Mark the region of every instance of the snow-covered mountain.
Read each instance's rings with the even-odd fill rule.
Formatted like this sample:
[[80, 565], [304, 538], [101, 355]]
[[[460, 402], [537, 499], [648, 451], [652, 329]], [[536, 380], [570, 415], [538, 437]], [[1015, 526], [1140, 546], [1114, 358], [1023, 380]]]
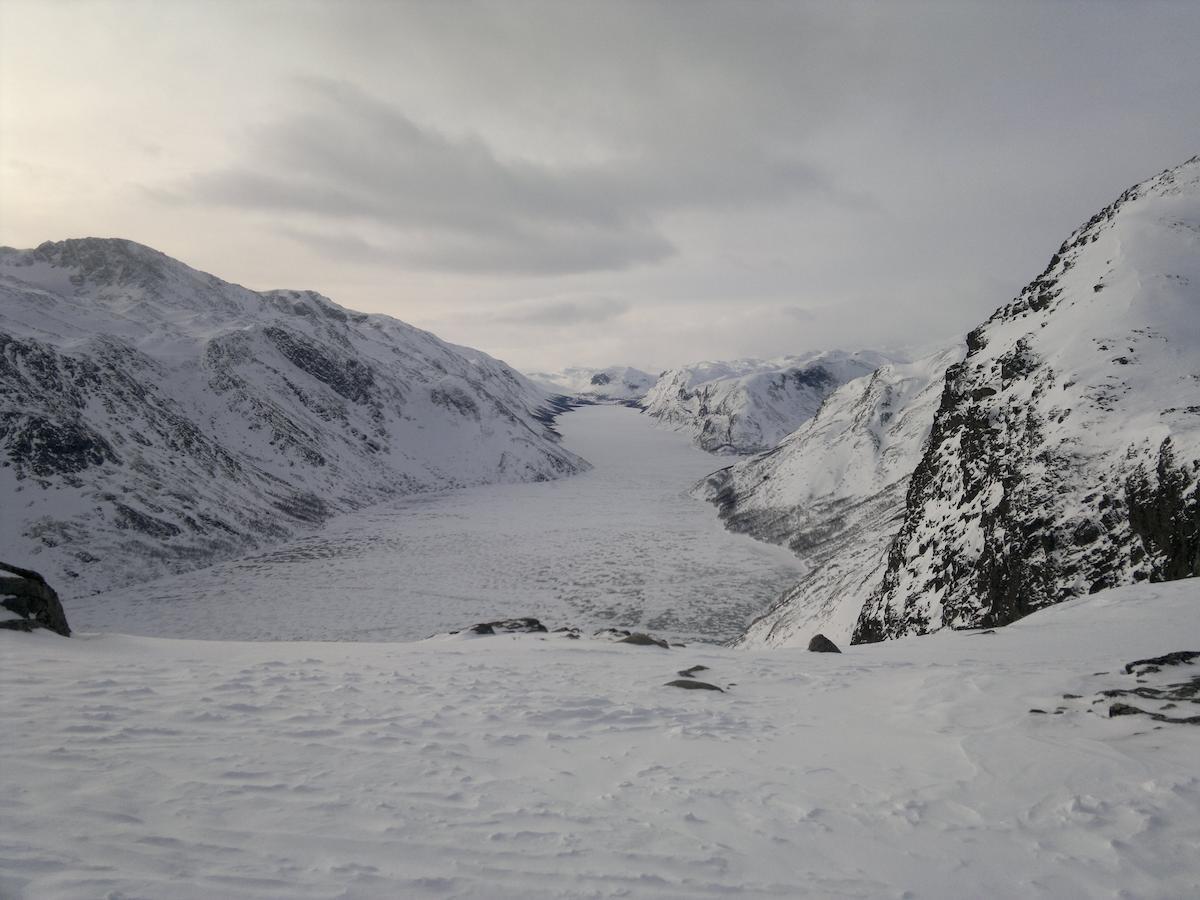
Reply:
[[868, 351], [853, 353], [828, 351], [764, 360], [747, 359], [728, 362], [704, 362], [666, 371], [642, 401], [649, 415], [668, 426], [690, 433], [699, 446], [711, 452], [747, 454], [769, 449], [815, 414], [826, 396], [842, 384], [866, 374], [891, 360], [881, 354]]
[[35, 250], [0, 249], [0, 528], [0, 544], [10, 556], [40, 570], [67, 595], [192, 568], [297, 533], [340, 511], [399, 494], [486, 482], [550, 479], [586, 468], [586, 463], [557, 444], [557, 436], [536, 417], [546, 394], [525, 377], [481, 352], [451, 345], [387, 316], [354, 313], [311, 291], [252, 291], [198, 271], [147, 247], [123, 240], [85, 239], [43, 244]]
[[1146, 580], [1166, 580], [1200, 574], [1200, 225], [1200, 156], [1126, 191], [1069, 237], [1037, 279], [969, 336], [966, 360], [949, 371], [929, 444], [910, 484], [904, 521], [892, 545], [882, 582], [861, 612], [854, 640], [871, 641], [951, 627], [1004, 624], [1044, 606], [1108, 587]]
[[571, 367], [559, 372], [549, 373], [545, 372], [529, 373], [529, 378], [548, 392], [573, 397], [615, 400], [639, 400], [646, 395], [657, 380], [655, 376], [632, 367], [615, 366], [603, 369], [580, 367]]
[[964, 348], [954, 347], [909, 364], [885, 364], [871, 374], [843, 384], [828, 397], [816, 415], [770, 451], [714, 473], [697, 488], [698, 495], [716, 504], [727, 528], [791, 548], [808, 567], [802, 579], [749, 628], [739, 643], [750, 646], [804, 646], [815, 633], [822, 633], [842, 645], [848, 643], [861, 608], [881, 579], [889, 545], [903, 514], [907, 485], [929, 435], [947, 367], [962, 359]]

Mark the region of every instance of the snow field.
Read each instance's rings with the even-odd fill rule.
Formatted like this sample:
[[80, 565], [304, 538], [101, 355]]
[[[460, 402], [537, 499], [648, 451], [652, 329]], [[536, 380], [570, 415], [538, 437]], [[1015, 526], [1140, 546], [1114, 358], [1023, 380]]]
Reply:
[[[1099, 689], [1133, 684], [1122, 663], [1175, 649], [1200, 647], [1195, 581], [1115, 590], [1044, 611], [993, 635], [947, 632], [821, 655], [790, 649], [756, 653], [704, 646], [665, 650], [558, 636], [444, 637], [414, 644], [185, 642], [115, 635], [0, 634], [6, 732], [0, 767], [0, 897], [340, 898], [763, 897], [1185, 897], [1200, 891], [1200, 728], [1105, 716], [1091, 700]], [[680, 669], [699, 663], [726, 694], [664, 688]]]

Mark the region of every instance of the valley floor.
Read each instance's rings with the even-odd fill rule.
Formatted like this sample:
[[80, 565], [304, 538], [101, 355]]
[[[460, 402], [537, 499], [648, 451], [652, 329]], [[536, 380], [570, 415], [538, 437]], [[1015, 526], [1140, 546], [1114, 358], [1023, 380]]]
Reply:
[[[823, 655], [790, 650], [756, 653], [696, 645], [668, 650], [554, 636], [445, 637], [413, 644], [215, 642], [83, 633], [73, 639], [0, 632], [3, 738], [0, 748], [0, 897], [304, 898], [799, 897], [1182, 897], [1200, 894], [1200, 728], [1108, 715], [1102, 689], [1137, 686], [1122, 664], [1174, 650], [1200, 649], [1199, 581], [1116, 590], [1045, 611], [994, 634], [946, 633]], [[663, 685], [694, 663], [727, 692], [685, 691]], [[1179, 665], [1153, 678], [1186, 679], [1199, 669]]]
[[534, 615], [553, 625], [638, 627], [678, 639], [721, 641], [737, 636], [746, 624], [796, 580], [803, 567], [787, 550], [725, 531], [710, 506], [687, 495], [697, 480], [729, 461], [694, 448], [686, 436], [656, 426], [651, 419], [623, 406], [592, 406], [560, 417], [565, 445], [594, 464], [592, 472], [552, 482], [487, 486], [415, 496], [334, 519], [316, 535], [209, 568], [89, 597], [70, 598], [66, 608], [73, 627], [144, 635], [212, 639], [398, 641], [419, 639], [488, 619]]

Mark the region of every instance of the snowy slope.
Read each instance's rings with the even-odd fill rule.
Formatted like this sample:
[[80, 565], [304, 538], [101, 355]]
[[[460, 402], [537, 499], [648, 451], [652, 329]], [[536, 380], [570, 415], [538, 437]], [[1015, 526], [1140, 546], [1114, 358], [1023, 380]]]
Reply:
[[540, 387], [551, 393], [574, 397], [619, 400], [641, 400], [656, 382], [655, 376], [631, 367], [616, 366], [603, 369], [580, 367], [570, 367], [560, 372], [548, 373], [544, 372], [530, 373], [528, 377]]
[[34, 251], [0, 249], [0, 504], [0, 543], [7, 555], [45, 574], [65, 596], [188, 569], [295, 534], [339, 512], [398, 494], [484, 482], [543, 480], [585, 468], [535, 417], [545, 392], [502, 363], [476, 351], [452, 346], [391, 318], [353, 313], [310, 291], [254, 292], [193, 269], [145, 246], [118, 240], [86, 239], [44, 244]]
[[1200, 160], [1199, 156], [1128, 190], [1069, 237], [1041, 275], [968, 337], [968, 354], [963, 364], [950, 370], [929, 446], [912, 479], [903, 526], [891, 547], [886, 575], [857, 624], [856, 640], [870, 641], [956, 626], [1007, 623], [1038, 608], [1110, 586], [1200, 574], [1200, 227]]
[[871, 372], [890, 360], [881, 354], [865, 351], [854, 353], [828, 351], [768, 360], [738, 360], [730, 362], [705, 362], [671, 370], [663, 374], [643, 400], [647, 413], [662, 423], [690, 434], [699, 446], [711, 452], [747, 454], [769, 449], [815, 414], [825, 397], [841, 384]]
[[[1106, 715], [1113, 702], [1099, 692], [1198, 677], [1200, 665], [1169, 667], [1143, 684], [1122, 670], [1132, 660], [1200, 646], [1194, 589], [1180, 583], [1118, 589], [1050, 609], [992, 635], [953, 633], [851, 648], [841, 655], [694, 647], [667, 650], [549, 636], [449, 638], [413, 644], [228, 643], [89, 635], [74, 638], [0, 633], [0, 677], [8, 687], [0, 755], [0, 897], [39, 898], [151, 897], [192, 898], [552, 898], [843, 897], [1000, 898], [1129, 897], [1162, 900], [1200, 895], [1200, 728]], [[678, 670], [697, 664], [725, 693], [665, 688]]]
[[819, 412], [771, 451], [714, 473], [699, 486], [697, 494], [715, 504], [727, 528], [791, 548], [806, 567], [804, 577], [747, 630], [742, 645], [804, 646], [815, 633], [823, 633], [840, 645], [848, 643], [862, 605], [880, 581], [888, 547], [903, 514], [907, 485], [929, 435], [947, 367], [960, 361], [965, 350], [956, 346], [910, 364], [890, 364], [840, 387], [826, 399]]

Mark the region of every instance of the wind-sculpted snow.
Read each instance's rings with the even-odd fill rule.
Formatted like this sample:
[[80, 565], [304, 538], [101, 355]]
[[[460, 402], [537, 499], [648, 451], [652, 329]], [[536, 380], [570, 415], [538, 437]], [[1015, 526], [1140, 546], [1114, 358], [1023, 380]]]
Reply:
[[873, 641], [943, 628], [1008, 623], [1039, 608], [1107, 587], [1200, 574], [1200, 235], [1200, 161], [1199, 157], [1130, 189], [1071, 235], [1038, 278], [969, 336], [966, 360], [949, 371], [928, 447], [911, 481], [903, 525], [890, 549], [886, 574], [857, 622], [855, 641]]
[[33, 251], [0, 251], [0, 547], [43, 573], [67, 596], [188, 569], [294, 535], [340, 512], [396, 495], [487, 482], [545, 480], [586, 468], [535, 415], [546, 394], [507, 366], [477, 351], [456, 347], [389, 317], [354, 313], [311, 291], [254, 292], [200, 272], [146, 247], [126, 241], [87, 239], [44, 244]]
[[[996, 634], [950, 633], [816, 654], [795, 648], [756, 653], [709, 646], [665, 649], [551, 635], [458, 636], [410, 644], [178, 641], [107, 634], [0, 634], [0, 678], [7, 693], [0, 756], [0, 896], [39, 898], [139, 897], [202, 900], [452, 897], [467, 900], [549, 900], [553, 898], [992, 898], [1195, 897], [1200, 887], [1200, 727], [1110, 714], [1110, 690], [1143, 687], [1124, 667], [1133, 661], [1200, 647], [1194, 591], [1179, 583], [1118, 589], [1049, 609]], [[720, 692], [664, 686], [694, 665]], [[1192, 663], [1150, 677], [1181, 681], [1200, 670]]]
[[888, 547], [902, 518], [907, 484], [927, 440], [947, 367], [961, 360], [964, 349], [955, 347], [910, 364], [890, 364], [840, 387], [828, 397], [817, 414], [772, 450], [714, 473], [697, 487], [698, 494], [716, 505], [727, 528], [791, 548], [804, 567], [804, 577], [753, 623], [739, 642], [746, 646], [805, 646], [814, 634], [823, 633], [840, 645], [848, 644], [860, 610], [881, 579]]
[[621, 405], [587, 405], [559, 417], [564, 446], [595, 464], [593, 469], [576, 477], [537, 484], [490, 485], [400, 498], [330, 519], [318, 532], [200, 570], [82, 598], [68, 605], [73, 627], [149, 635], [214, 639], [387, 641], [415, 639], [492, 620], [534, 615], [551, 627], [576, 626], [589, 630], [610, 626], [647, 631], [671, 639], [721, 641], [733, 638], [799, 575], [800, 565], [786, 550], [722, 530], [707, 506], [688, 495], [689, 488], [713, 467], [713, 459], [678, 433], [656, 427], [646, 416]]
[[769, 360], [739, 360], [731, 362], [705, 362], [665, 372], [643, 400], [647, 413], [661, 423], [690, 434], [698, 446], [710, 452], [744, 454], [760, 452], [771, 448], [816, 413], [825, 398], [845, 382], [869, 373], [890, 359], [880, 354], [867, 351], [849, 354], [837, 350]]
[[586, 399], [636, 401], [641, 400], [654, 385], [656, 378], [648, 373], [629, 367], [616, 366], [603, 369], [573, 367], [554, 373], [530, 373], [528, 377], [536, 384], [551, 393]]

